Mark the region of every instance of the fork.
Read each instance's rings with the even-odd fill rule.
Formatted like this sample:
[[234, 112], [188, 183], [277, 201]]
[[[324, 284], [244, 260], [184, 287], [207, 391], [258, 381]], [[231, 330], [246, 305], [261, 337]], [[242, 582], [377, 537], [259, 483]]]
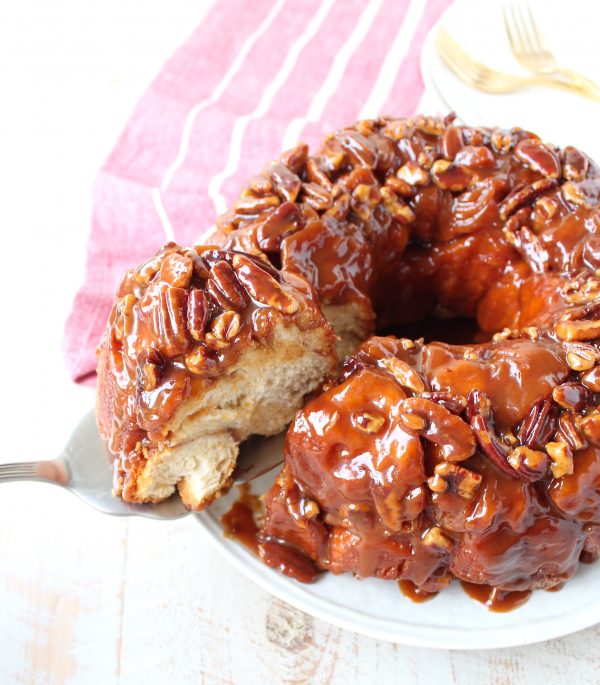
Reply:
[[479, 62], [461, 48], [450, 36], [445, 29], [439, 29], [436, 38], [436, 46], [439, 53], [445, 63], [462, 81], [479, 90], [493, 94], [500, 94], [512, 92], [522, 88], [539, 85], [548, 86], [581, 94], [580, 88], [575, 90], [573, 85], [543, 74], [535, 74], [528, 76], [519, 76], [498, 71]]
[[600, 101], [600, 87], [593, 81], [582, 74], [559, 65], [555, 57], [544, 42], [536, 23], [530, 6], [527, 0], [508, 0], [502, 8], [505, 27], [513, 53], [518, 62], [532, 73], [548, 76], [570, 84], [583, 95], [594, 100]]
[[[0, 464], [0, 482], [19, 481], [42, 481], [61, 486], [77, 495], [87, 503], [103, 513], [120, 516], [135, 515], [156, 519], [170, 520], [180, 518], [191, 513], [176, 495], [158, 504], [139, 504], [129, 503], [112, 495], [112, 457], [99, 433], [93, 410], [79, 422], [61, 455], [53, 460], [21, 462]], [[255, 436], [242, 444], [233, 477], [235, 485], [248, 482], [269, 471], [282, 461], [284, 433], [268, 438]]]

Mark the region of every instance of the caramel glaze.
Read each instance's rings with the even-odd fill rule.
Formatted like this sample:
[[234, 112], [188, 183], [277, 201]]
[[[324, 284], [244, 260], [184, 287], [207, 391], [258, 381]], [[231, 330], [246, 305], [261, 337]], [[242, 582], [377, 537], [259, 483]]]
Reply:
[[556, 587], [574, 574], [579, 560], [592, 561], [600, 550], [600, 415], [597, 410], [600, 388], [600, 354], [596, 342], [600, 335], [600, 182], [597, 168], [581, 151], [544, 145], [535, 135], [517, 128], [509, 131], [455, 126], [452, 119], [409, 119], [380, 118], [331, 134], [315, 158], [301, 144], [253, 178], [234, 208], [219, 219], [215, 240], [229, 247], [265, 254], [272, 263], [307, 278], [326, 305], [354, 304], [377, 330], [392, 330], [430, 315], [447, 320], [457, 316], [474, 318], [486, 343], [460, 346], [390, 338], [371, 338], [346, 362], [342, 376], [306, 405], [290, 429], [286, 445], [286, 464], [266, 500], [267, 514], [259, 550], [266, 563], [302, 580], [313, 580], [321, 570], [408, 581], [427, 593], [443, 589], [453, 577], [507, 592]]
[[171, 422], [177, 411], [187, 399], [204, 391], [250, 347], [269, 343], [275, 323], [297, 326], [301, 331], [325, 324], [316, 302], [314, 291], [302, 278], [274, 269], [266, 259], [207, 246], [183, 247], [170, 243], [149, 260], [126, 274], [118, 290], [105, 333], [99, 348], [97, 415], [100, 430], [114, 456], [114, 492], [127, 500], [134, 499], [136, 478], [155, 448], [169, 439]]

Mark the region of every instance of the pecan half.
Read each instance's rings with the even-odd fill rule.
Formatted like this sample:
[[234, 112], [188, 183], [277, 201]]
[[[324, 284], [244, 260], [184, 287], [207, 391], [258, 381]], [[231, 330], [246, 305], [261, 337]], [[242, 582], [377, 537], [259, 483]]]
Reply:
[[261, 250], [268, 251], [278, 251], [280, 247], [283, 238], [295, 232], [304, 226], [304, 219], [299, 208], [296, 204], [289, 202], [285, 202], [277, 208], [274, 212], [270, 213], [257, 229], [256, 234], [257, 241]]
[[367, 138], [355, 131], [349, 130], [345, 130], [336, 134], [337, 139], [351, 161], [356, 165], [368, 168], [375, 168], [377, 160], [376, 155], [371, 146]]
[[551, 442], [546, 445], [546, 451], [550, 457], [551, 461], [551, 470], [552, 474], [556, 479], [568, 474], [572, 474], [574, 470], [573, 457], [571, 449], [567, 443], [561, 441], [559, 442]]
[[268, 273], [246, 256], [237, 253], [233, 259], [233, 267], [237, 276], [252, 298], [263, 305], [269, 306], [285, 314], [292, 314], [299, 310], [299, 302], [286, 292], [280, 284]]
[[467, 146], [458, 152], [454, 160], [455, 164], [465, 166], [471, 169], [483, 169], [488, 168], [494, 165], [495, 161], [493, 153], [486, 146]]
[[504, 473], [514, 478], [518, 478], [518, 474], [508, 462], [508, 458], [511, 451], [509, 447], [501, 442], [495, 434], [490, 424], [489, 420], [480, 414], [475, 414], [471, 420], [471, 427], [474, 433], [480, 448], [493, 464], [497, 467]]
[[247, 296], [234, 271], [230, 264], [226, 260], [222, 260], [215, 263], [211, 269], [207, 286], [207, 292], [220, 307], [225, 310], [232, 309], [239, 311], [246, 307], [247, 303]]
[[403, 401], [401, 409], [402, 413], [412, 413], [425, 420], [427, 425], [418, 432], [422, 437], [439, 446], [444, 460], [454, 462], [463, 461], [472, 455], [475, 450], [475, 438], [469, 426], [460, 418], [449, 411], [443, 406], [423, 397], [409, 397]]
[[312, 182], [302, 184], [302, 195], [301, 199], [317, 211], [321, 211], [326, 210], [332, 206], [333, 200], [332, 194], [329, 190], [318, 185]]
[[294, 202], [298, 195], [302, 186], [300, 178], [285, 165], [281, 162], [276, 161], [269, 164], [266, 170], [270, 177], [275, 190], [281, 199], [288, 202]]
[[309, 180], [318, 185], [331, 192], [333, 191], [333, 185], [331, 181], [324, 171], [320, 168], [315, 159], [312, 158], [307, 161], [306, 168], [306, 174]]
[[546, 398], [535, 403], [528, 414], [523, 420], [517, 432], [520, 444], [536, 450], [541, 450], [550, 439], [556, 430], [557, 425], [558, 411], [556, 407], [552, 402], [550, 398]]
[[184, 353], [189, 349], [191, 342], [187, 326], [187, 316], [188, 294], [185, 289], [168, 286], [163, 290], [161, 290], [157, 304], [152, 311], [152, 325], [161, 351], [169, 357], [173, 357]]
[[190, 372], [196, 375], [204, 375], [208, 373], [215, 364], [206, 347], [200, 345], [185, 356], [185, 362], [186, 366]]
[[516, 158], [529, 168], [549, 178], [558, 179], [561, 171], [560, 162], [556, 153], [543, 143], [535, 138], [527, 138], [519, 142], [516, 146], [514, 152]]
[[448, 126], [444, 132], [442, 142], [442, 151], [445, 158], [452, 161], [464, 145], [461, 129], [455, 126]]
[[199, 342], [203, 338], [208, 320], [210, 309], [205, 293], [200, 290], [194, 289], [189, 293], [188, 302], [188, 310], [187, 315], [188, 329], [193, 339]]
[[579, 423], [579, 427], [588, 441], [597, 446], [600, 446], [600, 412], [595, 411], [581, 419]]
[[114, 332], [117, 339], [123, 342], [131, 333], [133, 329], [135, 317], [134, 308], [137, 300], [133, 294], [127, 294], [118, 300], [115, 307]]
[[570, 368], [576, 371], [586, 371], [592, 369], [600, 359], [600, 350], [592, 344], [577, 342], [573, 342], [564, 345], [567, 352], [566, 359]]
[[586, 177], [589, 166], [589, 160], [582, 152], [571, 146], [567, 146], [564, 150], [564, 154], [563, 175], [566, 180], [571, 181], [581, 181]]
[[581, 375], [580, 380], [587, 388], [593, 392], [600, 392], [600, 366], [596, 366], [585, 373]]
[[304, 143], [301, 143], [280, 155], [280, 160], [295, 174], [300, 175], [303, 170], [307, 160], [308, 154], [308, 145]]
[[249, 193], [243, 197], [235, 204], [234, 209], [237, 215], [257, 215], [269, 209], [272, 209], [278, 206], [281, 202], [280, 198], [275, 195], [256, 196]]
[[230, 341], [239, 333], [241, 326], [241, 318], [239, 314], [230, 310], [228, 310], [216, 317], [211, 324], [211, 329], [216, 338], [220, 340]]
[[477, 473], [453, 463], [445, 462], [441, 462], [435, 466], [433, 477], [428, 479], [428, 485], [433, 492], [441, 492], [454, 493], [463, 498], [469, 500], [473, 498], [481, 484], [482, 480], [481, 474]]
[[445, 535], [442, 529], [437, 526], [433, 526], [423, 533], [423, 544], [427, 547], [439, 553], [448, 553], [452, 551], [454, 544], [452, 539]]
[[565, 442], [571, 447], [574, 452], [582, 449], [586, 446], [586, 444], [577, 426], [577, 420], [575, 414], [571, 412], [563, 412], [559, 418], [559, 427], [557, 433], [557, 441]]
[[557, 179], [545, 178], [536, 181], [524, 187], [516, 187], [500, 205], [500, 218], [505, 221], [515, 212], [522, 207], [532, 202], [541, 195], [557, 187], [558, 183]]

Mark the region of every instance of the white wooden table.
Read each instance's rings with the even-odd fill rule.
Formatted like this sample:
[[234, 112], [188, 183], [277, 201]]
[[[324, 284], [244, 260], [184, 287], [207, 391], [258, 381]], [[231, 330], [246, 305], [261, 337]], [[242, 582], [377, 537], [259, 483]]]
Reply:
[[[393, 683], [594, 684], [600, 682], [600, 627], [542, 645], [489, 652], [450, 652], [402, 647], [361, 637], [314, 619], [269, 596], [204, 547], [197, 524], [190, 518], [172, 523], [105, 517], [87, 508], [72, 495], [42, 484], [2, 484], [0, 504], [0, 684], [26, 683], [87, 685], [187, 683]], [[0, 258], [1, 330], [2, 460], [50, 457], [59, 451], [76, 419], [92, 405], [92, 391], [70, 384], [61, 355], [62, 328], [74, 291], [82, 277], [93, 177], [144, 88], [166, 58], [201, 19], [207, 4], [198, 0], [147, 0], [142, 6], [135, 0], [107, 0], [93, 5], [72, 0], [25, 0], [0, 7], [0, 158], [2, 249]]]

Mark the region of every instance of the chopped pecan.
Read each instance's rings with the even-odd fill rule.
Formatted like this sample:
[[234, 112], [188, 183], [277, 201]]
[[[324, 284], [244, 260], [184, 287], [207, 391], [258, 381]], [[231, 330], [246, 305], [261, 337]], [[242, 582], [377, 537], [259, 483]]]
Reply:
[[299, 302], [285, 291], [283, 287], [269, 274], [248, 257], [237, 253], [233, 259], [233, 267], [240, 281], [253, 299], [262, 304], [271, 307], [285, 314], [292, 314], [299, 310]]
[[403, 401], [401, 409], [402, 413], [412, 413], [426, 420], [426, 426], [418, 432], [422, 437], [439, 446], [444, 460], [454, 462], [463, 461], [472, 455], [475, 450], [475, 439], [469, 426], [460, 418], [449, 411], [443, 406], [423, 397], [409, 397]]
[[248, 185], [249, 189], [253, 191], [255, 194], [260, 195], [273, 194], [273, 185], [270, 179], [263, 172], [250, 178]]
[[[455, 493], [461, 497], [468, 500], [473, 498], [482, 481], [482, 475], [453, 463], [445, 462], [441, 462], [434, 467], [434, 476], [428, 480], [428, 485], [433, 492], [442, 492]], [[443, 482], [443, 487], [439, 481]]]
[[522, 421], [517, 434], [521, 444], [530, 448], [537, 450], [541, 450], [550, 439], [556, 430], [558, 414], [558, 410], [549, 397], [535, 403], [531, 408], [528, 414]]
[[580, 376], [581, 382], [590, 390], [595, 393], [600, 392], [600, 366], [596, 366]]
[[409, 161], [399, 168], [396, 174], [397, 178], [402, 180], [412, 186], [416, 186], [425, 185], [429, 182], [430, 176], [428, 171], [424, 169], [414, 162]]
[[375, 168], [377, 161], [376, 155], [371, 146], [367, 138], [355, 131], [349, 130], [344, 130], [335, 135], [342, 148], [346, 151], [349, 158], [357, 165], [368, 168]]
[[321, 211], [330, 208], [333, 202], [333, 198], [330, 191], [312, 182], [302, 184], [302, 195], [301, 199], [309, 204], [314, 210]]
[[161, 351], [169, 357], [173, 357], [185, 353], [189, 349], [191, 342], [187, 326], [188, 293], [185, 289], [167, 286], [160, 293], [157, 304], [152, 310], [152, 325]]
[[558, 441], [567, 442], [574, 452], [583, 449], [586, 445], [586, 444], [577, 426], [577, 422], [575, 414], [567, 411], [562, 413], [559, 418], [559, 427], [557, 433], [557, 437]]
[[564, 154], [563, 175], [566, 180], [571, 181], [581, 181], [586, 177], [589, 166], [589, 159], [582, 152], [571, 146], [567, 146], [564, 150]]
[[204, 292], [200, 290], [194, 289], [189, 293], [188, 302], [188, 310], [187, 315], [188, 329], [193, 339], [199, 342], [203, 338], [210, 312], [210, 308], [206, 296]]
[[535, 450], [525, 446], [518, 446], [511, 450], [508, 456], [507, 461], [520, 478], [529, 482], [534, 482], [540, 480], [546, 475], [549, 464], [549, 458], [545, 451]]
[[220, 340], [230, 341], [239, 333], [241, 326], [241, 316], [236, 312], [228, 310], [216, 317], [211, 324], [211, 329], [216, 338]]
[[123, 343], [133, 330], [135, 316], [134, 309], [137, 300], [133, 294], [127, 294], [119, 299], [116, 304], [115, 310], [114, 331], [115, 337]]
[[509, 447], [501, 442], [495, 434], [490, 424], [490, 421], [480, 414], [475, 414], [471, 420], [471, 425], [481, 449], [494, 465], [499, 468], [502, 472], [514, 478], [519, 478], [517, 473], [508, 462], [508, 458], [511, 451]]
[[588, 389], [580, 383], [576, 382], [568, 382], [557, 386], [553, 389], [552, 396], [556, 403], [565, 409], [580, 412], [588, 403], [590, 399], [590, 394]]
[[422, 393], [425, 389], [425, 385], [423, 380], [416, 370], [412, 368], [409, 364], [395, 357], [387, 357], [379, 360], [379, 364], [392, 374], [395, 377], [399, 384], [417, 394]]
[[423, 392], [421, 396], [443, 406], [455, 415], [460, 415], [467, 405], [467, 400], [464, 396], [457, 393], [446, 391], [433, 391], [431, 392]]
[[153, 391], [157, 386], [166, 361], [163, 355], [156, 348], [150, 347], [144, 350], [138, 359], [137, 374], [138, 372], [138, 381], [141, 385], [143, 391]]
[[561, 192], [565, 200], [577, 206], [588, 208], [592, 208], [592, 204], [590, 203], [582, 185], [571, 181], [566, 181], [561, 187]]
[[452, 551], [454, 544], [452, 539], [445, 535], [442, 529], [437, 526], [431, 526], [423, 535], [423, 544], [427, 547], [439, 553], [448, 553]]
[[224, 260], [216, 262], [211, 269], [207, 286], [207, 291], [220, 308], [226, 310], [232, 308], [237, 311], [241, 310], [247, 306], [247, 295], [230, 264]]
[[493, 153], [486, 146], [468, 146], [460, 150], [454, 159], [455, 164], [464, 166], [473, 169], [483, 169], [488, 168], [494, 165], [495, 161]]
[[256, 196], [252, 194], [248, 194], [243, 197], [235, 204], [234, 209], [237, 215], [257, 215], [269, 209], [272, 209], [278, 206], [281, 202], [280, 198], [275, 195]]
[[495, 150], [501, 154], [505, 154], [509, 152], [513, 144], [513, 137], [510, 132], [499, 130], [495, 130], [491, 135], [491, 143]]
[[559, 321], [555, 327], [555, 331], [558, 338], [563, 341], [583, 341], [592, 340], [600, 337], [600, 320], [590, 320], [585, 319], [576, 321], [571, 320]]
[[205, 346], [199, 345], [185, 356], [185, 362], [186, 366], [190, 372], [196, 375], [205, 375], [216, 364]]
[[545, 447], [546, 451], [550, 457], [551, 461], [551, 472], [556, 479], [568, 474], [572, 474], [574, 470], [573, 457], [571, 449], [567, 443], [561, 441], [559, 442], [550, 442]]
[[505, 221], [515, 212], [522, 207], [532, 202], [540, 196], [558, 186], [558, 182], [556, 179], [544, 178], [536, 181], [526, 186], [517, 186], [507, 197], [500, 206], [500, 218]]
[[315, 159], [312, 158], [307, 161], [306, 168], [306, 173], [309, 180], [332, 193], [333, 190], [333, 185], [331, 181], [324, 171], [320, 168]]
[[535, 208], [541, 210], [541, 211], [546, 219], [551, 219], [554, 215], [558, 207], [558, 203], [554, 200], [547, 197], [540, 197], [535, 204]]
[[413, 222], [416, 218], [413, 210], [388, 187], [383, 187], [380, 192], [385, 207], [392, 217], [401, 223], [405, 224]]
[[256, 235], [258, 244], [261, 250], [270, 251], [276, 251], [280, 248], [282, 239], [287, 236], [303, 227], [304, 223], [304, 219], [297, 204], [289, 202], [285, 202], [278, 207], [274, 212], [270, 213], [257, 229]]
[[135, 272], [134, 279], [137, 284], [141, 286], [147, 286], [161, 268], [162, 258], [160, 253], [138, 266]]
[[160, 269], [160, 276], [161, 280], [175, 287], [187, 288], [191, 281], [193, 270], [193, 262], [187, 257], [174, 252], [167, 255], [163, 260]]
[[443, 120], [437, 117], [430, 116], [418, 115], [415, 121], [415, 125], [418, 130], [429, 135], [440, 136], [444, 131], [445, 126]]
[[529, 168], [549, 178], [558, 179], [561, 171], [560, 162], [558, 157], [555, 152], [542, 142], [534, 138], [527, 138], [520, 141], [516, 146], [514, 152], [516, 158]]
[[397, 194], [404, 198], [408, 198], [414, 195], [416, 191], [414, 187], [409, 184], [405, 181], [394, 176], [389, 176], [385, 182], [385, 187], [388, 187], [392, 190]]
[[294, 202], [298, 195], [302, 186], [302, 183], [299, 177], [280, 161], [275, 161], [268, 165], [266, 171], [269, 174], [276, 192], [283, 201]]
[[353, 423], [361, 430], [366, 433], [375, 434], [381, 429], [385, 422], [385, 417], [372, 411], [363, 411], [353, 416]]
[[473, 174], [465, 167], [456, 165], [446, 160], [441, 159], [434, 162], [431, 168], [431, 175], [434, 182], [437, 186], [443, 190], [449, 190], [453, 192], [461, 192], [469, 186], [473, 179]]
[[224, 349], [230, 346], [231, 341], [223, 338], [218, 337], [216, 334], [212, 332], [207, 332], [204, 339], [204, 343], [207, 348], [214, 351], [219, 351]]
[[283, 153], [280, 157], [281, 162], [295, 174], [300, 175], [303, 170], [307, 160], [308, 154], [308, 145], [304, 143], [297, 144], [298, 145]]
[[597, 446], [600, 446], [600, 414], [598, 411], [594, 411], [581, 419], [579, 423], [579, 427], [588, 441]]
[[567, 352], [566, 359], [570, 368], [576, 371], [586, 371], [593, 368], [600, 359], [600, 350], [593, 345], [588, 343], [573, 342], [564, 345]]
[[488, 396], [483, 392], [476, 388], [471, 390], [467, 398], [466, 414], [469, 421], [471, 421], [475, 416], [480, 415], [487, 421], [491, 416], [491, 403]]

